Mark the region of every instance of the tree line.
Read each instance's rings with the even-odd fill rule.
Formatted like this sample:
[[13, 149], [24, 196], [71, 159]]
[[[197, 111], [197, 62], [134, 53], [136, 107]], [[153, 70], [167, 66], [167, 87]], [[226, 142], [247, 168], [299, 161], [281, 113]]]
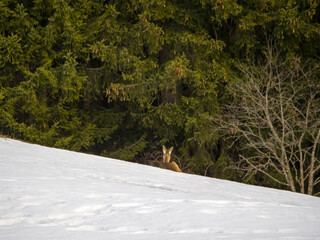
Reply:
[[315, 0], [152, 0], [122, 0], [114, 1], [92, 0], [21, 0], [0, 0], [0, 131], [3, 135], [49, 146], [97, 154], [130, 161], [143, 162], [159, 158], [162, 146], [174, 147], [173, 157], [183, 171], [215, 177], [292, 190], [315, 195], [320, 191], [319, 168], [319, 93], [320, 21], [320, 2]]

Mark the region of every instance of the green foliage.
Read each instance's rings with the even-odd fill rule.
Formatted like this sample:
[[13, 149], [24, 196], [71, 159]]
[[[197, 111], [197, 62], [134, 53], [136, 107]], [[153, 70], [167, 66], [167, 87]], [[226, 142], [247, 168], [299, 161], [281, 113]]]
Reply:
[[38, 0], [30, 1], [0, 0], [0, 128], [1, 134], [56, 147], [107, 155], [127, 160], [131, 160], [154, 146], [160, 149], [162, 144], [174, 145], [178, 156], [188, 171], [203, 174], [207, 166], [214, 164], [220, 167], [212, 167], [212, 175], [224, 178], [237, 178], [230, 172], [221, 170], [230, 163], [221, 157], [220, 136], [213, 133], [210, 118], [220, 113], [220, 104], [228, 100], [225, 95], [225, 85], [233, 81], [230, 72], [234, 71], [234, 62], [250, 58], [260, 59], [268, 38], [273, 38], [275, 43], [282, 48], [285, 55], [300, 55], [304, 58], [315, 58], [319, 53], [320, 46], [319, 13], [319, 2], [312, 0], [263, 0], [259, 1], [229, 0], [169, 1], [165, 0], [103, 1]]
[[126, 160], [130, 160], [134, 158], [135, 157], [147, 147], [145, 146], [149, 143], [146, 140], [146, 134], [145, 134], [135, 141], [126, 142], [122, 148], [121, 149], [110, 154], [107, 154], [105, 151], [103, 154], [114, 158]]

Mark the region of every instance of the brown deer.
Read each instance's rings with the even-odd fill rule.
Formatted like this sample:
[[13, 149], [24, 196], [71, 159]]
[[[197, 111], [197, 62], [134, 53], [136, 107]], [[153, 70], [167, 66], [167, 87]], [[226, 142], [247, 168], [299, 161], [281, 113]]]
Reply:
[[180, 168], [179, 167], [174, 161], [170, 162], [171, 154], [173, 150], [173, 147], [169, 148], [171, 149], [166, 149], [166, 148], [163, 144], [163, 161], [164, 162], [160, 163], [160, 167], [166, 169], [173, 170], [171, 171], [181, 172]]

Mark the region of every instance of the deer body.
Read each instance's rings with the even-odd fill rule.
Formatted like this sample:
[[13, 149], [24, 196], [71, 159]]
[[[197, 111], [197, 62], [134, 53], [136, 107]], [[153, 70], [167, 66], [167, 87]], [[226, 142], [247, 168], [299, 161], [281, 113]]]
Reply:
[[164, 147], [163, 145], [163, 161], [160, 165], [161, 168], [167, 169], [178, 172], [182, 172], [181, 171], [179, 167], [174, 161], [172, 162], [170, 162], [171, 154], [173, 150], [173, 147], [169, 148], [171, 149], [166, 149], [165, 145]]

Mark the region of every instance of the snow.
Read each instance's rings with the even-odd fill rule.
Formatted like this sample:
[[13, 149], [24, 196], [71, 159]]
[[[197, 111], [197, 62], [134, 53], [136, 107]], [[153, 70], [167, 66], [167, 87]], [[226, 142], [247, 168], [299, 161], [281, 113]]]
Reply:
[[229, 239], [320, 239], [320, 198], [284, 191], [247, 185], [238, 183], [182, 173], [101, 157], [40, 146], [0, 137], [0, 240], [44, 239], [48, 240], [67, 239], [83, 240], [114, 239], [134, 240], [149, 239], [179, 239], [183, 240]]

